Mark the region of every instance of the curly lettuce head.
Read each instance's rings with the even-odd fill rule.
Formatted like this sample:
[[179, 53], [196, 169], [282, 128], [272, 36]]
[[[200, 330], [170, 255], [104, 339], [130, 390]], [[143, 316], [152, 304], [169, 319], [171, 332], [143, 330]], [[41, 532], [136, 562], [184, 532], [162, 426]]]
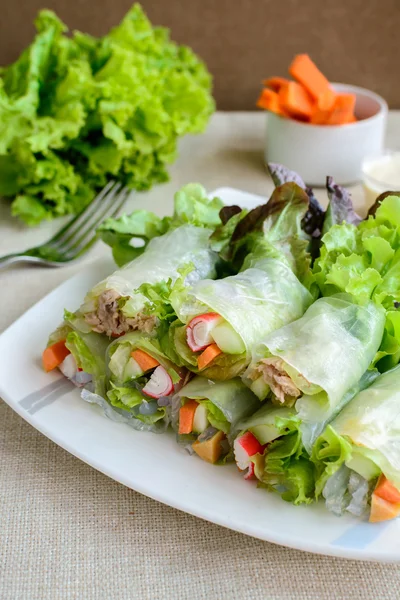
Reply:
[[189, 48], [171, 43], [167, 29], [153, 28], [139, 5], [135, 4], [117, 27], [101, 39], [76, 32], [70, 38], [65, 35], [66, 27], [53, 12], [46, 10], [40, 12], [36, 21], [37, 35], [18, 60], [0, 73], [0, 194], [13, 198], [12, 213], [31, 225], [57, 216], [75, 212], [91, 199], [96, 189], [101, 188], [109, 178], [117, 178], [130, 187], [141, 191], [169, 178], [165, 167], [175, 159], [178, 137], [185, 134], [202, 132], [215, 106], [211, 95], [211, 78], [205, 66]]

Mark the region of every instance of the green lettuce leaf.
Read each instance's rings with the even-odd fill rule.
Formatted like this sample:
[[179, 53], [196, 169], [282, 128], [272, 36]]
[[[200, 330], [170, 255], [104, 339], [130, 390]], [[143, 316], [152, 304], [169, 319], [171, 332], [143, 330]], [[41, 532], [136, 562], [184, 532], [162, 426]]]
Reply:
[[153, 213], [145, 210], [137, 210], [129, 215], [124, 215], [116, 219], [109, 218], [97, 229], [102, 240], [112, 248], [115, 261], [120, 266], [129, 262], [144, 252], [149, 241], [153, 238], [164, 234], [170, 230], [186, 224], [213, 229], [221, 223], [219, 213], [223, 204], [219, 198], [209, 198], [204, 187], [197, 183], [191, 183], [184, 186], [174, 195], [174, 211], [172, 217], [166, 217], [162, 219]]
[[105, 359], [108, 343], [108, 339], [103, 337], [99, 334], [93, 333], [86, 334], [75, 331], [71, 331], [66, 338], [66, 345], [75, 358], [78, 366], [84, 371], [92, 375], [96, 393], [103, 396], [105, 392], [106, 378]]
[[249, 430], [266, 447], [261, 460], [259, 455], [254, 456], [255, 472], [256, 476], [263, 486], [280, 494], [284, 500], [297, 504], [304, 503], [309, 503], [314, 499], [315, 479], [315, 468], [303, 446], [300, 428], [300, 421], [293, 408], [281, 407], [275, 407], [266, 403], [255, 413], [247, 419], [239, 423], [240, 435]]
[[[3, 69], [0, 74], [0, 193], [13, 199], [12, 212], [32, 226], [41, 221], [81, 210], [108, 180], [116, 178], [129, 187], [138, 190], [145, 190], [168, 179], [168, 166], [176, 157], [179, 137], [188, 133], [201, 133], [215, 105], [211, 96], [211, 78], [205, 66], [190, 49], [171, 42], [167, 29], [153, 28], [139, 5], [135, 3], [120, 24], [102, 38], [96, 38], [77, 32], [69, 36], [65, 26], [50, 10], [41, 11], [35, 21], [37, 36], [15, 63]], [[121, 262], [124, 256], [117, 253]], [[196, 213], [195, 218], [204, 218]]]

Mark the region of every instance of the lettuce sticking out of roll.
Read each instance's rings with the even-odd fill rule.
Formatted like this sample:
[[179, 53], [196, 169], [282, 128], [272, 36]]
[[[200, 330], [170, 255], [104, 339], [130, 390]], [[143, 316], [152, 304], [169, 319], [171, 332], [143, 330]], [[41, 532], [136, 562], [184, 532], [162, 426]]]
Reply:
[[311, 305], [301, 318], [273, 332], [260, 343], [255, 352], [251, 363], [244, 377], [247, 384], [264, 400], [268, 395], [276, 405], [295, 406], [302, 421], [307, 424], [323, 423], [330, 419], [341, 406], [346, 393], [357, 384], [374, 359], [382, 338], [385, 320], [384, 310], [370, 302], [363, 307], [353, 303], [350, 296], [343, 294], [326, 298], [321, 298]]
[[215, 382], [199, 376], [193, 379], [178, 392], [172, 414], [172, 424], [177, 433], [178, 441], [188, 447], [204, 460], [214, 463], [230, 459], [232, 450], [230, 433], [237, 423], [254, 412], [259, 406], [259, 401], [245, 385], [238, 378], [222, 382]]
[[239, 274], [219, 280], [202, 280], [181, 293], [172, 295], [172, 305], [179, 319], [170, 327], [169, 338], [172, 357], [176, 363], [212, 379], [223, 380], [233, 378], [242, 372], [251, 359], [251, 354], [256, 344], [272, 331], [300, 317], [312, 301], [312, 296], [285, 263], [273, 258], [258, 258], [251, 256], [246, 261], [245, 269]]
[[170, 230], [186, 224], [213, 229], [221, 224], [221, 220], [219, 214], [223, 206], [222, 200], [216, 197], [210, 199], [203, 186], [198, 183], [189, 183], [181, 188], [174, 196], [174, 210], [173, 215], [162, 218], [147, 210], [137, 210], [128, 215], [124, 214], [120, 217], [106, 219], [98, 229], [101, 239], [112, 248], [114, 260], [120, 267], [136, 258], [143, 253], [149, 241], [155, 237], [165, 234]]
[[400, 514], [400, 365], [376, 378], [370, 387], [357, 394], [328, 426], [316, 442], [313, 455], [318, 471], [316, 494], [324, 496], [327, 507], [336, 514], [349, 512], [357, 516], [369, 515], [369, 520], [373, 522], [391, 519]]
[[104, 395], [106, 387], [106, 365], [105, 360], [108, 340], [97, 333], [83, 333], [74, 329], [71, 325], [64, 323], [50, 335], [47, 347], [43, 353], [43, 366], [47, 372], [57, 368], [77, 387], [87, 386], [97, 394]]
[[238, 425], [240, 432], [237, 436], [234, 443], [234, 454], [236, 463], [239, 469], [244, 472], [245, 479], [257, 479], [267, 489], [278, 492], [284, 500], [292, 502], [296, 504], [313, 502], [315, 489], [315, 468], [304, 447], [300, 428], [301, 420], [293, 407], [279, 407], [266, 403], [252, 416]]

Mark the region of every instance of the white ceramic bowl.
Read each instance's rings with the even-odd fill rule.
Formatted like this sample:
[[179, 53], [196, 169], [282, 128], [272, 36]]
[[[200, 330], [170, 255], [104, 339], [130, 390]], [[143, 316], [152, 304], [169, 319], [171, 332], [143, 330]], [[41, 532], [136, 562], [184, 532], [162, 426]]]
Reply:
[[356, 86], [334, 83], [333, 87], [337, 92], [352, 93], [356, 95], [355, 113], [359, 121], [344, 125], [334, 126], [314, 125], [280, 117], [272, 113], [268, 113], [267, 118], [265, 156], [267, 162], [280, 163], [300, 174], [307, 184], [317, 186], [325, 185], [327, 175], [332, 176], [336, 182], [344, 185], [354, 183], [362, 179], [362, 164], [366, 156], [377, 155], [382, 152], [388, 108], [385, 99], [370, 91]]

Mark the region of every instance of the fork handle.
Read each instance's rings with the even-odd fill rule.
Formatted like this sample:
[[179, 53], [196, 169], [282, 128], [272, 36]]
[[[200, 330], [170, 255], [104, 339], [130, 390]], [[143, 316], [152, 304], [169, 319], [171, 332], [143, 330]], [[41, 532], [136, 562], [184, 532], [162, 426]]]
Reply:
[[0, 269], [4, 268], [13, 263], [17, 262], [21, 262], [26, 261], [28, 257], [24, 256], [23, 254], [15, 253], [14, 254], [10, 254], [2, 257], [0, 257]]

